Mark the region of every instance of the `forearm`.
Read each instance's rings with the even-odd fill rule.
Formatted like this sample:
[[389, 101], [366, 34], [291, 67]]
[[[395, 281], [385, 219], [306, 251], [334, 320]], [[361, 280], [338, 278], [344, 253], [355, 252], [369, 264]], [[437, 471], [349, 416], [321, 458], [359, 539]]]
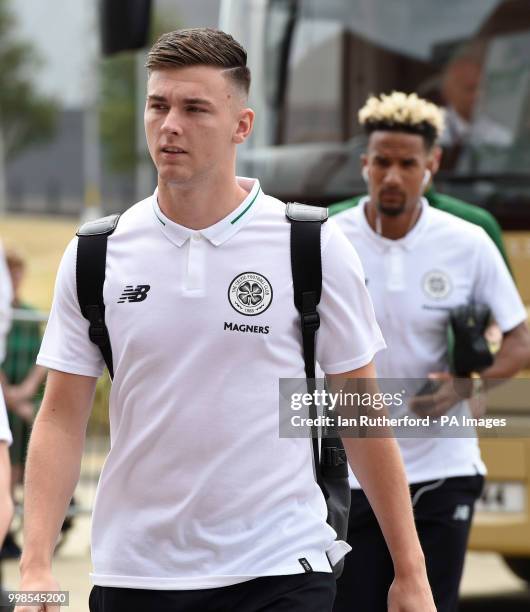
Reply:
[[484, 380], [493, 384], [487, 384], [488, 387], [494, 385], [495, 379], [501, 380], [511, 378], [522, 369], [529, 365], [530, 357], [530, 335], [525, 323], [518, 326], [509, 332], [504, 334], [501, 347], [495, 356], [493, 364], [489, 367], [481, 372], [481, 376]]
[[51, 560], [61, 525], [79, 475], [86, 429], [94, 394], [96, 378], [49, 370], [44, 398], [33, 428], [26, 467], [26, 476], [24, 502], [24, 544], [20, 567], [21, 579], [20, 590], [39, 591], [59, 590], [59, 585], [52, 575]]
[[343, 442], [348, 456], [348, 460], [366, 495], [378, 520], [393, 560], [396, 576], [424, 571], [424, 556], [416, 533], [409, 490], [399, 448], [394, 438], [344, 438]]
[[79, 477], [81, 460], [84, 447], [84, 432], [73, 432], [64, 427], [60, 422], [41, 414], [36, 419], [30, 443], [26, 468], [24, 502], [24, 549], [21, 561], [21, 573], [34, 568], [46, 569], [50, 567], [53, 552], [66, 511]]

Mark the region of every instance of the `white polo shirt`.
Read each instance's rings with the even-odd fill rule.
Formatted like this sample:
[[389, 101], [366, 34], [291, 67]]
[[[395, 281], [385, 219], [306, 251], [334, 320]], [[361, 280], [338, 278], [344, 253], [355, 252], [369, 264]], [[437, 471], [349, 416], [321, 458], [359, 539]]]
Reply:
[[[447, 328], [450, 308], [475, 301], [489, 306], [495, 319], [503, 332], [509, 331], [526, 319], [526, 312], [512, 279], [497, 249], [482, 228], [449, 214], [430, 207], [424, 198], [421, 202], [422, 210], [418, 222], [404, 238], [397, 240], [386, 239], [375, 232], [366, 220], [365, 209], [368, 199], [364, 197], [357, 206], [333, 216], [360, 256], [365, 271], [367, 287], [373, 301], [377, 319], [389, 348], [378, 354], [375, 361], [379, 378], [423, 379], [431, 372], [448, 371]], [[476, 438], [450, 438], [439, 434], [421, 438], [400, 438], [399, 442], [410, 483], [485, 472]], [[360, 486], [352, 474], [349, 483], [355, 488]], [[452, 409], [455, 413], [464, 408], [460, 406]]]
[[12, 435], [10, 429], [7, 415], [7, 411], [3, 394], [0, 388], [0, 441], [5, 441], [9, 446], [12, 442]]
[[[309, 439], [279, 439], [278, 378], [304, 378], [299, 316], [294, 306], [290, 257], [290, 227], [282, 202], [261, 193], [258, 181], [238, 179], [249, 195], [234, 212], [212, 226], [197, 232], [176, 224], [161, 213], [154, 195], [124, 212], [114, 233], [109, 237], [104, 295], [115, 373], [110, 400], [111, 449], [102, 471], [93, 512], [92, 545], [94, 584], [121, 587], [163, 589], [201, 589], [233, 584], [259, 576], [303, 573], [302, 558], [316, 571], [331, 571], [325, 552], [333, 546], [335, 533], [326, 523], [326, 505], [313, 476], [311, 447]], [[320, 307], [321, 325], [317, 339], [317, 357], [327, 373], [340, 373], [365, 366], [384, 345], [364, 283], [364, 273], [354, 250], [333, 222], [326, 222], [322, 234], [323, 289]], [[103, 363], [99, 351], [87, 338], [87, 323], [78, 310], [75, 280], [76, 239], [68, 247], [59, 269], [53, 306], [37, 363], [61, 371], [96, 377], [102, 373]]]

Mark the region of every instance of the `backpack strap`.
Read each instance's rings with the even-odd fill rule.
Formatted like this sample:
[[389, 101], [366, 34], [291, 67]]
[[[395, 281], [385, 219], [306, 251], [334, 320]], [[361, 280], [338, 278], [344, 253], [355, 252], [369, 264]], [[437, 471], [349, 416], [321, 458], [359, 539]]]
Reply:
[[[291, 223], [291, 261], [294, 295], [294, 304], [300, 314], [303, 352], [308, 390], [312, 395], [316, 388], [315, 375], [315, 336], [320, 324], [320, 319], [317, 309], [321, 297], [322, 277], [321, 252], [321, 225], [328, 219], [328, 212], [326, 208], [311, 206], [295, 203], [288, 203], [286, 207], [286, 215]], [[316, 480], [327, 499], [327, 491], [323, 481], [318, 440], [318, 428], [312, 427], [312, 443]], [[313, 402], [309, 409], [311, 418], [317, 417], [316, 409]]]
[[112, 380], [114, 373], [112, 351], [108, 330], [105, 323], [105, 306], [103, 298], [103, 288], [105, 277], [107, 242], [108, 236], [112, 234], [117, 226], [120, 215], [115, 214], [83, 224], [77, 232], [78, 240], [76, 270], [77, 295], [82, 315], [89, 321], [89, 338], [100, 349]]

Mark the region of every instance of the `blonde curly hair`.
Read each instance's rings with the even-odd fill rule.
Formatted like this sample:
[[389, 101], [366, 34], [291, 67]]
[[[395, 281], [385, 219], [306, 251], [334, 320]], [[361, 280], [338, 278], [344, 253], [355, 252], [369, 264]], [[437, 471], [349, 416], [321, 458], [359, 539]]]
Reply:
[[419, 97], [415, 93], [409, 94], [395, 91], [388, 95], [382, 93], [379, 97], [371, 95], [358, 113], [359, 122], [368, 134], [376, 130], [393, 131], [404, 131], [422, 136], [430, 148], [440, 136], [444, 128], [444, 110], [432, 103]]

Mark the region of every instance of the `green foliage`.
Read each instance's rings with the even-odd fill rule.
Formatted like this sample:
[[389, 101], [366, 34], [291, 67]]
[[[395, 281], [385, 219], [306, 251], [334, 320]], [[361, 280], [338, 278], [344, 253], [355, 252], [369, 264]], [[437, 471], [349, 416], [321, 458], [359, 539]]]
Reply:
[[0, 0], [0, 123], [7, 157], [12, 157], [29, 145], [46, 140], [52, 136], [55, 127], [56, 107], [55, 101], [36, 92], [31, 79], [32, 72], [39, 67], [39, 60], [31, 44], [21, 40], [16, 35], [16, 21], [9, 11], [7, 0]]

